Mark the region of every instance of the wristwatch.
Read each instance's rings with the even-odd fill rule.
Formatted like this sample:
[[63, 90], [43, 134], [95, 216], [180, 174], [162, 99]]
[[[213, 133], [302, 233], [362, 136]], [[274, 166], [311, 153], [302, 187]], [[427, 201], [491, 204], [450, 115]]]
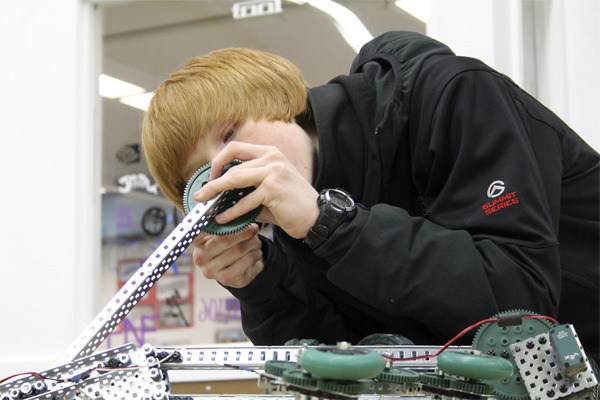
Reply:
[[338, 188], [334, 189], [325, 189], [320, 192], [317, 202], [320, 212], [313, 227], [308, 232], [306, 237], [303, 242], [310, 248], [314, 250], [326, 241], [331, 235], [341, 222], [354, 216], [356, 212], [356, 205], [354, 201], [348, 193], [341, 189]]

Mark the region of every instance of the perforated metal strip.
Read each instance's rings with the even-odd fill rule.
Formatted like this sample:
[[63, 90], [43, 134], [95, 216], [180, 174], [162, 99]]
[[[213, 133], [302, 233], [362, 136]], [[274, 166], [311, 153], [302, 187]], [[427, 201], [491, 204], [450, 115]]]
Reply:
[[[297, 362], [299, 354], [306, 347], [300, 346], [259, 346], [154, 347], [147, 344], [138, 349], [133, 343], [97, 353], [42, 372], [0, 384], [0, 399], [57, 400], [97, 399], [126, 400], [132, 399], [165, 400], [183, 399], [190, 400], [194, 398], [208, 400], [212, 397], [192, 395], [182, 397], [170, 395], [169, 375], [177, 370], [199, 370], [240, 369], [260, 373], [266, 361], [271, 360], [290, 361]], [[426, 357], [418, 360], [408, 361], [414, 369], [433, 372], [437, 370], [435, 361], [428, 357], [439, 350], [440, 346], [355, 346], [373, 350], [390, 357]], [[360, 399], [413, 399], [414, 392], [403, 392], [404, 388], [375, 385], [369, 391], [379, 396], [361, 395]], [[282, 392], [273, 391], [270, 395], [261, 396], [245, 395], [233, 395], [235, 399], [254, 400], [279, 400], [290, 399]], [[272, 383], [268, 377], [261, 374], [259, 379]], [[311, 397], [296, 398], [298, 400], [315, 400]], [[203, 372], [199, 371], [197, 378], [203, 380]], [[397, 365], [408, 367], [406, 360]], [[274, 387], [258, 385], [271, 391]], [[233, 397], [225, 395], [219, 395], [214, 398]], [[32, 392], [38, 385], [42, 386]]]
[[206, 225], [210, 223], [226, 202], [230, 200], [228, 196], [235, 195], [231, 191], [222, 193], [205, 203], [199, 203], [187, 214], [183, 220], [169, 235], [109, 302], [73, 343], [55, 365], [60, 365], [92, 354], [98, 347], [131, 310], [144, 296], [156, 282], [186, 249]]
[[[171, 370], [188, 369], [228, 369], [231, 365], [247, 368], [262, 368], [266, 360], [276, 360], [297, 362], [299, 351], [304, 347], [300, 346], [238, 346], [216, 347], [212, 346], [202, 347], [191, 346], [181, 347], [172, 347], [155, 347], [156, 352], [170, 354], [178, 350], [182, 357], [181, 361], [172, 362], [167, 360], [161, 363], [161, 367]], [[437, 369], [437, 363], [434, 357], [428, 358], [439, 350], [441, 346], [402, 345], [404, 346], [353, 346], [358, 348], [362, 347], [376, 351], [383, 355], [396, 359], [412, 358], [419, 357], [419, 359], [396, 362], [397, 365], [408, 368], [426, 368]], [[455, 350], [461, 349], [465, 350], [471, 347], [450, 346]]]
[[[71, 362], [58, 366], [35, 375], [26, 375], [20, 379], [8, 381], [4, 383], [0, 384], [0, 399], [18, 398], [45, 399], [71, 398], [66, 394], [75, 393], [84, 389], [85, 386], [90, 384], [90, 381], [83, 382], [83, 378], [75, 383], [71, 378], [101, 364], [105, 365], [107, 360], [114, 357], [118, 357], [121, 354], [133, 354], [136, 350], [135, 346], [131, 344], [120, 346], [91, 356], [75, 360]], [[43, 388], [42, 392], [39, 396], [27, 395], [19, 392], [19, 389], [27, 385], [33, 388], [36, 383], [43, 383]], [[119, 375], [121, 371], [109, 371], [113, 376], [115, 372]], [[11, 390], [18, 394], [11, 397]], [[64, 379], [64, 381], [59, 381], [56, 379]], [[109, 375], [103, 375], [103, 377], [109, 377]]]
[[162, 374], [159, 370], [159, 360], [148, 355], [144, 349], [138, 349], [133, 343], [100, 352], [36, 374], [30, 373], [19, 379], [11, 380], [0, 384], [0, 399], [5, 400], [21, 399], [36, 400], [71, 400], [92, 399], [120, 400], [143, 399], [166, 399], [169, 387]]

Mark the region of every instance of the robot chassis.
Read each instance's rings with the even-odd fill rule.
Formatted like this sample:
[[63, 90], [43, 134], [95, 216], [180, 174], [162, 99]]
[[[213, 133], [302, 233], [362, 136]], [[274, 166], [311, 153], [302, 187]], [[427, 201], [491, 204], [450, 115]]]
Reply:
[[[17, 374], [0, 381], [0, 400], [31, 399], [57, 400], [86, 399], [127, 400], [131, 399], [150, 400], [236, 400], [389, 399], [553, 399], [570, 398], [579, 400], [599, 398], [597, 374], [585, 354], [572, 325], [559, 325], [523, 310], [514, 310], [499, 314], [481, 324], [471, 347], [394, 345], [356, 346], [341, 342], [336, 346], [308, 345], [265, 347], [156, 347], [149, 344], [140, 347], [130, 344], [94, 353], [104, 340], [175, 261], [201, 231], [224, 234], [242, 229], [256, 218], [260, 210], [249, 213], [228, 226], [217, 226], [213, 216], [234, 204], [254, 188], [248, 188], [224, 192], [205, 203], [194, 204], [192, 193], [207, 181], [210, 167], [206, 165], [190, 179], [184, 195], [184, 203], [187, 215], [71, 345], [54, 367], [42, 372]], [[172, 395], [168, 371], [231, 369], [250, 371], [258, 375], [258, 386], [265, 389], [265, 395]]]

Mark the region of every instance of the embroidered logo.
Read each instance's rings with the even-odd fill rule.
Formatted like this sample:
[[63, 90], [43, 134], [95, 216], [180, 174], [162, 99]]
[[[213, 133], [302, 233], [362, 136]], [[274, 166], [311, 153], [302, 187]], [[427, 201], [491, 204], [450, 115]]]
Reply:
[[487, 197], [493, 200], [486, 203], [481, 206], [482, 211], [487, 215], [494, 213], [519, 203], [516, 191], [505, 193], [506, 187], [503, 181], [499, 180], [496, 180], [489, 185], [487, 191]]
[[487, 190], [487, 194], [488, 198], [493, 198], [497, 197], [503, 193], [505, 189], [504, 182], [500, 180], [496, 180], [490, 184]]

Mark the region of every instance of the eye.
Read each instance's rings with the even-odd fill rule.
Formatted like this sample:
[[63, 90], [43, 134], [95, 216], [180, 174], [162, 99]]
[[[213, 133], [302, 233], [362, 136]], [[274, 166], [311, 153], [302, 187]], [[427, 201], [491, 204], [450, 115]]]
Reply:
[[235, 126], [233, 125], [231, 125], [226, 128], [223, 135], [223, 142], [225, 143], [229, 141], [233, 136], [235, 132], [234, 131]]

